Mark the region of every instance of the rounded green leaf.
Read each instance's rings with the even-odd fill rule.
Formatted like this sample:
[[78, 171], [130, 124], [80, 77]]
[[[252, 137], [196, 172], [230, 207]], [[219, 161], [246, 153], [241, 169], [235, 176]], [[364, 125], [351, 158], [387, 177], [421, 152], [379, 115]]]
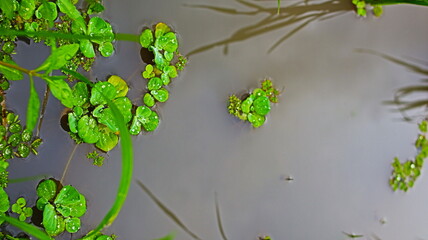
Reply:
[[157, 90], [161, 88], [163, 84], [163, 82], [160, 78], [156, 77], [150, 79], [147, 85], [148, 86], [148, 90]]
[[79, 136], [84, 142], [89, 143], [96, 143], [99, 139], [99, 132], [98, 125], [97, 121], [93, 118], [86, 115], [79, 119], [77, 127]]
[[99, 140], [98, 141], [96, 144], [96, 148], [97, 147], [102, 150], [102, 151], [107, 152], [114, 148], [118, 143], [118, 136], [112, 132], [107, 128], [105, 131], [101, 131]]
[[135, 116], [139, 121], [143, 121], [142, 119], [148, 118], [152, 114], [152, 110], [145, 106], [138, 106], [136, 110], [136, 112]]
[[174, 57], [174, 53], [173, 52], [169, 52], [165, 51], [164, 54], [164, 56], [167, 61], [171, 61]]
[[9, 131], [12, 133], [16, 133], [21, 131], [22, 129], [22, 125], [21, 127], [20, 123], [12, 123], [9, 127]]
[[43, 226], [48, 234], [52, 236], [55, 236], [59, 234], [63, 231], [61, 224], [62, 217], [57, 215], [54, 206], [53, 206], [49, 203], [44, 207], [43, 214], [43, 220], [42, 222]]
[[41, 211], [43, 211], [45, 206], [49, 203], [47, 199], [46, 201], [46, 199], [42, 197], [43, 198], [39, 198], [36, 202], [36, 208], [40, 210]]
[[11, 208], [12, 212], [20, 214], [22, 211], [22, 207], [18, 205], [20, 204], [17, 203], [13, 203]]
[[86, 200], [84, 196], [78, 192], [75, 188], [70, 185], [67, 185], [62, 188], [55, 199], [54, 203], [57, 211], [64, 217], [81, 217], [86, 211]]
[[101, 44], [105, 42], [109, 42], [113, 41], [114, 37], [114, 34], [111, 25], [101, 18], [99, 17], [93, 17], [89, 20], [88, 27], [88, 35], [94, 38], [90, 40], [96, 43]]
[[105, 97], [110, 100], [114, 99], [116, 97], [117, 91], [117, 90], [111, 83], [107, 82], [97, 82], [91, 90], [90, 104], [94, 105], [105, 104], [108, 102], [103, 98]]
[[125, 97], [120, 97], [113, 100], [113, 102], [119, 110], [120, 112], [123, 116], [125, 123], [128, 123], [132, 118], [132, 106], [133, 106], [129, 98]]
[[23, 129], [22, 136], [22, 141], [27, 142], [31, 140], [32, 136], [32, 132], [30, 130], [26, 129], [24, 131]]
[[26, 201], [25, 198], [21, 197], [19, 198], [18, 198], [16, 202], [20, 207], [21, 208], [25, 206], [26, 205]]
[[19, 157], [24, 158], [28, 157], [28, 156], [30, 152], [30, 148], [27, 144], [23, 143], [19, 143], [17, 148]]
[[79, 218], [67, 218], [65, 221], [65, 223], [66, 231], [70, 233], [76, 233], [79, 229], [80, 231], [81, 223], [81, 222]]
[[175, 52], [178, 48], [178, 42], [175, 33], [171, 32], [169, 32], [156, 39], [155, 45], [161, 49], [162, 49], [168, 52]]
[[271, 109], [270, 104], [269, 98], [265, 96], [261, 96], [261, 97], [256, 98], [253, 103], [254, 109], [255, 112], [260, 115], [264, 116], [268, 114], [270, 110]]
[[120, 77], [116, 75], [113, 75], [109, 77], [108, 82], [112, 84], [116, 89], [116, 98], [119, 97], [125, 97], [127, 94], [129, 89], [127, 84], [125, 80], [124, 80]]
[[104, 42], [100, 44], [98, 49], [103, 57], [109, 57], [113, 54], [114, 50], [113, 44], [110, 42]]
[[23, 212], [26, 218], [27, 217], [31, 217], [33, 213], [33, 209], [29, 207], [25, 207], [23, 210]]
[[141, 34], [139, 40], [140, 43], [142, 47], [147, 48], [151, 45], [153, 44], [153, 40], [154, 40], [152, 31], [149, 29], [145, 29]]
[[8, 145], [9, 143], [12, 147], [16, 147], [21, 141], [21, 134], [17, 133], [12, 134], [10, 137], [9, 135], [8, 141]]
[[80, 42], [80, 50], [83, 54], [85, 57], [90, 58], [94, 58], [95, 56], [95, 51], [92, 43], [87, 39], [81, 39]]
[[253, 98], [250, 96], [251, 97], [247, 97], [243, 102], [242, 100], [241, 108], [242, 112], [247, 113], [251, 112], [250, 111], [250, 108], [253, 102]]
[[263, 125], [265, 121], [265, 117], [257, 114], [249, 113], [248, 116], [248, 120], [253, 126], [253, 127], [257, 128]]
[[141, 123], [137, 118], [135, 115], [134, 117], [131, 124], [129, 132], [130, 132], [130, 134], [134, 135], [138, 135], [140, 133], [141, 129]]
[[26, 217], [24, 213], [22, 212], [19, 216], [19, 220], [23, 222], [24, 221], [26, 220]]
[[164, 73], [169, 74], [167, 75], [171, 78], [173, 78], [177, 77], [178, 73], [177, 74], [177, 70], [175, 66], [170, 65], [170, 66], [165, 67], [164, 69]]
[[164, 23], [161, 22], [159, 23], [155, 26], [155, 36], [156, 38], [160, 38], [162, 36], [166, 33], [170, 32], [171, 31], [169, 27]]
[[54, 180], [49, 179], [47, 180], [41, 181], [38, 185], [36, 189], [37, 194], [40, 198], [44, 198], [49, 201], [53, 199], [56, 195], [57, 191], [57, 185]]
[[36, 7], [36, 3], [35, 0], [24, 0], [20, 2], [22, 3], [21, 4], [18, 12], [21, 17], [26, 20], [29, 20], [33, 15]]
[[152, 111], [150, 116], [142, 121], [141, 121], [143, 128], [147, 131], [154, 131], [158, 126], [159, 122], [159, 118], [156, 112]]
[[78, 121], [77, 118], [73, 112], [72, 112], [68, 114], [68, 123], [70, 131], [74, 133], [78, 133], [77, 125]]
[[168, 100], [169, 96], [169, 92], [166, 89], [162, 88], [158, 90], [152, 90], [151, 93], [156, 100], [160, 102], [164, 102]]
[[7, 131], [6, 127], [2, 125], [0, 125], [0, 137], [2, 138], [6, 135]]
[[97, 117], [99, 123], [103, 124], [108, 127], [111, 131], [115, 132], [119, 131], [119, 129], [117, 125], [112, 112], [110, 108], [103, 108], [101, 104], [100, 106], [95, 109], [93, 113], [93, 116]]
[[155, 100], [151, 94], [150, 93], [146, 93], [143, 98], [144, 104], [149, 107], [150, 107], [154, 106], [155, 102]]
[[[89, 92], [87, 84], [82, 82], [77, 82], [73, 87], [72, 91], [73, 99], [73, 106], [77, 106], [80, 107], [87, 103], [89, 99]], [[81, 114], [76, 114], [79, 115]]]
[[57, 8], [56, 4], [54, 2], [50, 2], [46, 1], [47, 2], [42, 2], [42, 3], [36, 11], [35, 14], [38, 19], [44, 19], [48, 20], [53, 21], [57, 18], [58, 15]]
[[165, 72], [161, 74], [161, 79], [164, 86], [165, 84], [165, 86], [169, 84], [170, 82], [170, 78], [167, 73], [165, 73]]

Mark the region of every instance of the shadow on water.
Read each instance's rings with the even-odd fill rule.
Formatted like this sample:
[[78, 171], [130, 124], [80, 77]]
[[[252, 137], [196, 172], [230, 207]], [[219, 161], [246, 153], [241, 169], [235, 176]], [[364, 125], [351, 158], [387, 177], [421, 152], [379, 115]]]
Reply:
[[[428, 93], [428, 68], [421, 67], [420, 65], [428, 65], [428, 62], [416, 59], [404, 60], [382, 53], [373, 50], [367, 49], [356, 49], [356, 52], [361, 53], [371, 54], [382, 58], [391, 62], [407, 68], [408, 70], [418, 74], [424, 75], [425, 77], [421, 79], [419, 83], [415, 85], [412, 85], [398, 89], [394, 95], [394, 99], [390, 101], [383, 102], [388, 105], [393, 105], [397, 106], [397, 110], [401, 113], [405, 121], [419, 121], [426, 118], [426, 112], [428, 108], [428, 98], [421, 99], [420, 94]], [[416, 109], [415, 115], [409, 115], [408, 112]], [[423, 112], [422, 114], [420, 110], [422, 108]]]
[[312, 3], [306, 0], [300, 1], [282, 8], [281, 7], [279, 15], [276, 7], [266, 8], [261, 5], [264, 3], [258, 4], [241, 0], [235, 0], [250, 10], [242, 11], [237, 9], [207, 5], [184, 5], [190, 7], [211, 10], [220, 13], [232, 15], [253, 16], [262, 14], [266, 16], [257, 22], [256, 22], [243, 27], [234, 32], [230, 37], [202, 46], [191, 51], [186, 55], [189, 56], [206, 51], [215, 47], [224, 46], [224, 54], [227, 54], [229, 44], [246, 40], [259, 35], [265, 34], [272, 31], [293, 26], [292, 28], [285, 31], [285, 35], [279, 39], [269, 48], [268, 53], [272, 52], [276, 48], [286, 40], [308, 25], [313, 22], [327, 20], [355, 9], [350, 0], [333, 0], [322, 2]]

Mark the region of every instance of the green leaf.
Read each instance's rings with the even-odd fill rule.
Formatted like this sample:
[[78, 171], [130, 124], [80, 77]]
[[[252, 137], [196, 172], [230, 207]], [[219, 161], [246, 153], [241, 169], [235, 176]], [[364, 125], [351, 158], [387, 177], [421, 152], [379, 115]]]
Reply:
[[1, 0], [0, 3], [0, 8], [2, 11], [5, 17], [11, 19], [14, 17], [15, 6], [18, 6], [18, 2], [15, 0]]
[[271, 108], [270, 106], [270, 102], [268, 98], [269, 97], [263, 96], [256, 98], [253, 103], [254, 109], [257, 114], [264, 116], [268, 114]]
[[381, 5], [373, 5], [373, 13], [376, 17], [380, 17], [382, 15], [383, 11], [383, 9]]
[[160, 38], [162, 36], [166, 33], [170, 32], [171, 31], [169, 27], [164, 23], [161, 22], [159, 23], [155, 26], [155, 36], [156, 38]]
[[79, 44], [70, 44], [68, 45], [64, 45], [58, 48], [54, 49], [52, 49], [52, 51], [50, 55], [44, 62], [44, 63], [35, 70], [37, 72], [41, 71], [45, 71], [46, 73], [50, 73], [51, 71], [59, 69], [63, 67], [70, 59], [74, 57], [77, 52], [79, 48]]
[[150, 79], [147, 85], [148, 86], [148, 90], [158, 90], [162, 87], [163, 83], [163, 82], [160, 78], [156, 77]]
[[[6, 79], [11, 80], [19, 80], [23, 79], [23, 74], [19, 70], [9, 67], [2, 65], [0, 65], [0, 73], [3, 74]], [[13, 60], [9, 59], [4, 59], [3, 61], [6, 63], [16, 66], [18, 66]], [[1, 0], [0, 2], [2, 2]]]
[[23, 212], [26, 218], [27, 217], [31, 217], [33, 213], [33, 212], [32, 208], [28, 207], [25, 207], [23, 210]]
[[20, 214], [22, 212], [22, 208], [20, 207], [18, 203], [14, 203], [16, 204], [12, 204], [11, 211], [12, 209], [12, 212]]
[[127, 123], [132, 119], [132, 111], [131, 113], [132, 108], [132, 104], [128, 97], [120, 97], [115, 99], [114, 98], [113, 102], [116, 106], [122, 115], [126, 124]]
[[156, 100], [160, 102], [164, 102], [168, 100], [169, 96], [169, 92], [166, 89], [162, 88], [158, 90], [152, 90], [151, 93]]
[[155, 99], [153, 97], [150, 93], [145, 93], [144, 97], [143, 98], [144, 104], [148, 106], [149, 107], [153, 107], [155, 103]]
[[134, 135], [138, 135], [140, 133], [141, 129], [141, 123], [137, 118], [135, 115], [132, 120], [132, 122], [130, 128], [130, 134]]
[[30, 153], [30, 147], [26, 144], [21, 142], [21, 143], [18, 144], [17, 151], [19, 157], [24, 158], [28, 157], [28, 156]]
[[175, 52], [178, 48], [178, 42], [176, 36], [173, 32], [169, 32], [156, 39], [155, 46], [168, 52]]
[[95, 56], [95, 51], [93, 45], [90, 40], [86, 39], [81, 39], [79, 44], [80, 50], [83, 54], [85, 57], [90, 58], [94, 58]]
[[160, 53], [159, 49], [153, 47], [153, 51], [155, 59], [154, 60], [155, 63], [157, 68], [159, 69], [163, 69], [163, 68], [170, 63], [167, 61], [166, 60], [162, 54], [163, 53]]
[[86, 201], [85, 197], [81, 194], [73, 187], [69, 185], [67, 185], [62, 188], [55, 199], [54, 203], [57, 211], [63, 216], [66, 217], [81, 217], [86, 211]]
[[137, 108], [135, 116], [142, 125], [145, 130], [148, 131], [154, 131], [157, 127], [159, 123], [159, 118], [156, 112], [153, 111], [148, 108], [149, 107], [143, 106], [142, 106], [137, 107]]
[[116, 75], [113, 75], [109, 77], [108, 82], [112, 84], [116, 89], [116, 94], [115, 98], [121, 97], [125, 97], [127, 94], [129, 89], [127, 83], [120, 77]]
[[19, 220], [23, 222], [24, 221], [26, 220], [26, 217], [24, 213], [21, 213], [19, 216]]
[[68, 113], [68, 124], [71, 132], [76, 133], [78, 133], [77, 124], [78, 120], [74, 113]]
[[88, 88], [86, 83], [81, 82], [77, 82], [73, 87], [72, 93], [73, 97], [73, 106], [77, 106], [80, 107], [87, 103], [89, 99], [89, 93]]
[[104, 42], [100, 44], [98, 49], [103, 57], [109, 57], [113, 54], [114, 50], [113, 44], [110, 42]]
[[250, 108], [253, 102], [253, 98], [249, 97], [247, 97], [243, 102], [242, 100], [241, 108], [242, 112], [247, 113], [249, 113], [250, 112]]
[[95, 117], [97, 117], [99, 123], [103, 124], [108, 127], [111, 131], [116, 132], [119, 130], [118, 126], [117, 126], [113, 116], [112, 112], [110, 108], [105, 108], [103, 107], [105, 106], [101, 105], [94, 110], [93, 115]]
[[48, 200], [47, 200], [44, 198], [39, 198], [36, 202], [36, 208], [41, 211], [43, 211], [45, 206], [49, 203]]
[[[90, 103], [93, 105], [106, 104], [108, 99], [108, 100], [112, 100], [116, 96], [117, 92], [117, 90], [111, 83], [107, 82], [97, 82], [91, 90], [91, 92]], [[104, 99], [104, 97], [107, 98], [107, 99]]]
[[36, 90], [34, 84], [32, 77], [30, 77], [30, 94], [27, 107], [27, 113], [26, 126], [29, 131], [32, 131], [35, 127], [37, 123], [39, 115], [40, 105], [40, 101]]
[[91, 41], [96, 43], [101, 44], [105, 42], [110, 42], [114, 40], [114, 34], [111, 25], [99, 17], [93, 17], [89, 20], [88, 27], [88, 35], [92, 37]]
[[154, 40], [152, 31], [149, 29], [145, 29], [141, 34], [139, 40], [139, 41], [142, 47], [147, 48], [151, 45], [152, 45]]
[[79, 218], [67, 218], [65, 221], [65, 223], [66, 231], [70, 233], [76, 233], [79, 229], [80, 231], [81, 223], [81, 222]]
[[257, 114], [249, 113], [248, 116], [248, 120], [253, 126], [253, 127], [257, 128], [263, 125], [265, 121], [265, 117]]
[[169, 84], [170, 82], [170, 77], [167, 75], [169, 74], [163, 73], [161, 75], [161, 79], [164, 86], [165, 84], [165, 86]]
[[23, 0], [25, 1], [21, 1], [21, 4], [18, 12], [21, 17], [26, 20], [29, 20], [33, 15], [36, 7], [36, 3], [35, 0]]
[[0, 187], [0, 213], [4, 213], [8, 211], [9, 209], [10, 203], [8, 195], [4, 190], [4, 189]]
[[86, 115], [79, 119], [77, 127], [79, 137], [82, 138], [83, 141], [87, 143], [95, 143], [99, 140], [99, 136], [100, 134], [97, 121], [93, 118], [87, 115]]
[[49, 203], [44, 207], [43, 214], [43, 219], [42, 223], [47, 233], [52, 236], [55, 236], [61, 233], [60, 224], [60, 216], [57, 215], [54, 206], [53, 206]]
[[31, 235], [40, 240], [51, 240], [52, 238], [38, 228], [33, 225], [23, 222], [17, 220], [17, 219], [9, 217], [2, 215], [4, 216], [0, 216], [0, 223], [3, 220], [7, 221], [10, 224], [20, 229], [30, 235]]
[[174, 240], [175, 236], [174, 234], [168, 234], [168, 235], [161, 238], [155, 240]]
[[47, 83], [52, 93], [55, 97], [61, 101], [61, 102], [65, 107], [72, 108], [73, 106], [74, 99], [73, 98], [73, 93], [70, 87], [67, 82], [66, 82], [62, 79], [66, 76], [53, 76], [49, 77], [47, 76], [43, 76], [43, 78]]
[[25, 207], [26, 203], [26, 202], [25, 198], [21, 197], [19, 198], [18, 198], [16, 202], [20, 208], [21, 208]]
[[167, 75], [171, 78], [173, 78], [177, 77], [178, 73], [177, 74], [177, 70], [175, 66], [170, 65], [170, 66], [165, 67], [163, 71], [165, 72], [163, 73], [169, 74]]
[[426, 133], [428, 130], [428, 122], [426, 121], [422, 121], [418, 126], [420, 131], [424, 133]]
[[81, 32], [86, 33], [86, 25], [85, 21], [80, 13], [74, 5], [70, 0], [57, 0], [57, 4], [61, 12], [65, 14], [71, 19], [73, 20], [73, 25], [75, 25], [74, 29], [75, 29], [79, 30], [76, 32], [75, 30], [75, 33], [80, 33]]
[[45, 19], [51, 21], [57, 20], [56, 19], [58, 15], [56, 3], [53, 2], [43, 1], [41, 5], [38, 8], [35, 13], [35, 16], [39, 19]]
[[52, 180], [50, 179], [40, 182], [36, 189], [37, 195], [41, 198], [43, 198], [49, 201], [53, 199], [56, 195], [57, 191], [57, 184]]
[[107, 152], [114, 148], [118, 143], [118, 136], [111, 131], [107, 128], [105, 130], [101, 131], [99, 140], [96, 144], [96, 148], [97, 147], [102, 150], [102, 151]]
[[169, 52], [165, 51], [164, 54], [164, 56], [167, 61], [171, 61], [174, 57], [174, 53], [173, 52]]

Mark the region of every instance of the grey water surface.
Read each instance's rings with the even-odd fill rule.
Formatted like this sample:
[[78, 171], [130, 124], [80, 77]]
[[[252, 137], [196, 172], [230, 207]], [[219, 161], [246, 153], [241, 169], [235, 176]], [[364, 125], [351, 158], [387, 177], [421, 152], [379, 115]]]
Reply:
[[[269, 235], [276, 240], [347, 239], [343, 232], [365, 235], [363, 239], [375, 239], [373, 234], [384, 240], [428, 239], [428, 183], [426, 169], [409, 193], [393, 192], [388, 185], [392, 160], [396, 155], [403, 161], [415, 155], [414, 141], [417, 135], [417, 121], [405, 122], [395, 106], [386, 104], [400, 88], [419, 84], [426, 76], [381, 56], [385, 54], [428, 69], [428, 8], [403, 5], [385, 7], [382, 18], [358, 18], [347, 1], [315, 2], [283, 1], [282, 6], [297, 4], [307, 8], [282, 8], [280, 17], [275, 15], [276, 1], [248, 1], [271, 10], [258, 12], [253, 8], [238, 1], [224, 0], [213, 1], [181, 0], [158, 1], [125, 0], [121, 1], [106, 1], [103, 16], [111, 22], [116, 32], [139, 34], [142, 28], [162, 21], [170, 25], [179, 34], [180, 50], [185, 55], [190, 53], [188, 65], [170, 87], [170, 100], [158, 107], [162, 123], [155, 132], [134, 137], [134, 179], [141, 181], [198, 236], [205, 240], [222, 239], [218, 228], [215, 207], [215, 193], [218, 199], [224, 231], [229, 240], [257, 240], [260, 235]], [[78, 188], [88, 199], [88, 212], [83, 218], [84, 230], [90, 230], [102, 219], [114, 200], [121, 172], [120, 147], [111, 151], [103, 167], [94, 167], [84, 156], [93, 146], [80, 145], [71, 163], [64, 182]], [[106, 232], [130, 240], [158, 238], [175, 231], [177, 240], [191, 239], [148, 196], [134, 180], [125, 204], [116, 221]], [[49, 109], [42, 127], [42, 136], [46, 141], [37, 158], [15, 163], [10, 167], [16, 177], [48, 173], [59, 179], [74, 145], [57, 122], [62, 110], [57, 100], [50, 98]], [[273, 106], [265, 125], [256, 130], [227, 113], [227, 97], [234, 93], [240, 94], [257, 87], [265, 77], [270, 77], [283, 92], [278, 103]], [[147, 82], [139, 75], [145, 66], [139, 55], [140, 47], [133, 42], [116, 42], [116, 54], [110, 59], [99, 58], [91, 75], [101, 80], [112, 74], [120, 75], [130, 83], [132, 98], [138, 103]], [[285, 19], [277, 28], [264, 25], [267, 17]], [[13, 82], [11, 91], [22, 92], [26, 84]], [[37, 181], [31, 186], [20, 184], [23, 193], [34, 191]], [[272, 50], [272, 46], [288, 33], [292, 34]], [[48, 164], [44, 170], [37, 167], [42, 164]], [[308, 14], [319, 14], [319, 18], [312, 17]], [[38, 87], [42, 96], [43, 84]], [[21, 110], [25, 116], [25, 102]], [[290, 176], [295, 180], [285, 181]]]

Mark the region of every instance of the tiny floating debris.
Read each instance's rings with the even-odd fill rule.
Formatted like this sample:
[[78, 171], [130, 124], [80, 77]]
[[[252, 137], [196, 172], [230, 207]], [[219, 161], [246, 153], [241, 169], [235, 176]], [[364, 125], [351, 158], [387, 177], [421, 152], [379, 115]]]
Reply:
[[259, 236], [258, 239], [261, 240], [272, 240], [272, 238], [271, 237], [266, 235], [267, 236]]

